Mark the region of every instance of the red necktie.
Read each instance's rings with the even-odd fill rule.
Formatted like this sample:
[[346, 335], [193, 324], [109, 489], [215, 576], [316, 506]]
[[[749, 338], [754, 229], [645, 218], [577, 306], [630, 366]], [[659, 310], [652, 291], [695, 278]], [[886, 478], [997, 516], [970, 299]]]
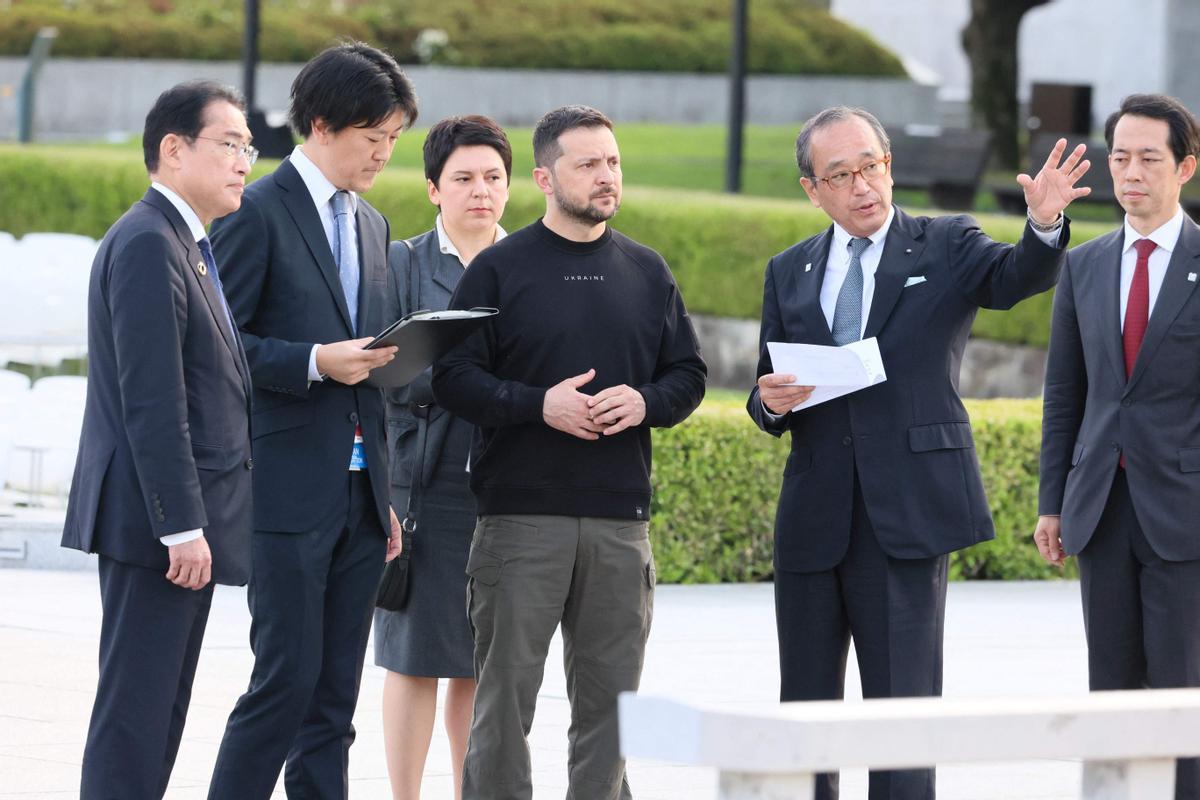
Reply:
[[[1132, 374], [1148, 323], [1149, 307], [1149, 293], [1148, 262], [1150, 254], [1155, 250], [1157, 245], [1152, 240], [1142, 239], [1135, 242], [1137, 257], [1134, 273], [1128, 296], [1123, 329], [1123, 347], [1127, 380]], [[1123, 453], [1119, 461], [1121, 467], [1126, 466]]]
[[1125, 365], [1127, 378], [1132, 374], [1138, 353], [1143, 341], [1148, 322], [1149, 310], [1149, 291], [1148, 262], [1150, 254], [1155, 250], [1157, 244], [1147, 239], [1141, 239], [1134, 244], [1137, 254], [1137, 259], [1131, 286], [1129, 291], [1123, 329], [1123, 344]]

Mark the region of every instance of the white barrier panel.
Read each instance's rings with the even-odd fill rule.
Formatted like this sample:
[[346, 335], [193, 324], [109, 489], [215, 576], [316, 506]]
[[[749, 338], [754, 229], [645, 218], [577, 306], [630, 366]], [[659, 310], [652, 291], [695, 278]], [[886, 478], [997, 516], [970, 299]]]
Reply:
[[927, 767], [939, 764], [1054, 759], [1083, 759], [1083, 797], [1087, 800], [1173, 800], [1175, 758], [1200, 755], [1200, 690], [1148, 690], [1004, 699], [907, 698], [849, 703], [835, 702], [788, 703], [741, 710], [691, 705], [676, 700], [625, 693], [619, 699], [621, 748], [625, 756], [712, 767], [719, 771], [720, 800], [799, 800], [813, 796], [813, 775], [845, 768], [898, 769]]

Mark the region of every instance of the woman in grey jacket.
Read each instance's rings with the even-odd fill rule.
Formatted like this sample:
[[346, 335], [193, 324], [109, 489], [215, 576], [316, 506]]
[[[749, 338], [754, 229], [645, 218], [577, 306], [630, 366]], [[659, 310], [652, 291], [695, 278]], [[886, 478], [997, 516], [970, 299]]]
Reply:
[[[387, 670], [383, 696], [384, 741], [394, 800], [417, 800], [423, 772], [434, 725], [439, 678], [449, 679], [444, 706], [444, 721], [449, 740], [456, 799], [461, 796], [461, 777], [474, 699], [473, 642], [465, 608], [466, 565], [475, 519], [475, 502], [468, 485], [468, 464], [473, 427], [433, 404], [429, 369], [407, 386], [388, 392], [388, 430], [391, 449], [391, 502], [398, 515], [404, 513], [414, 481], [420, 481], [419, 520], [411, 552], [409, 597], [402, 611], [375, 611], [375, 663]], [[464, 271], [480, 251], [506, 235], [498, 223], [507, 203], [512, 151], [504, 131], [487, 116], [446, 118], [431, 128], [423, 146], [428, 198], [439, 209], [434, 228], [407, 242], [392, 242], [389, 253], [400, 315], [419, 310], [445, 310]], [[420, 475], [414, 475], [414, 465], [421, 464]]]

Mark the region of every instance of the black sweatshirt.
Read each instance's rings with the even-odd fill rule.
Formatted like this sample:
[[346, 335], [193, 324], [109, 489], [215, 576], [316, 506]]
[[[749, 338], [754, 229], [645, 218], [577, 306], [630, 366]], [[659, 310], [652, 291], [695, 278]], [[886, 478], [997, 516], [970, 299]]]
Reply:
[[[543, 514], [648, 520], [651, 489], [651, 427], [670, 427], [684, 420], [703, 399], [706, 371], [695, 334], [671, 272], [660, 254], [609, 228], [595, 242], [573, 242], [551, 232], [539, 219], [481, 252], [463, 275], [449, 308], [495, 307], [500, 314], [434, 366], [433, 390], [440, 405], [480, 427], [472, 452], [471, 479], [480, 514]], [[636, 389], [645, 397], [646, 415], [642, 425], [590, 442], [550, 428], [542, 419], [543, 401], [547, 388], [595, 368], [596, 378], [578, 391], [591, 395], [623, 383]]]

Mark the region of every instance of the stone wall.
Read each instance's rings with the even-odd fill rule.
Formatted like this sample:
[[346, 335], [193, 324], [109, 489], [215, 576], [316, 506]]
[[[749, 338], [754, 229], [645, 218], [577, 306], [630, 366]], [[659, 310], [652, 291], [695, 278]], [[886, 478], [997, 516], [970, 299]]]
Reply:
[[[585, 103], [598, 107], [618, 122], [724, 123], [729, 91], [724, 75], [659, 73], [480, 69], [418, 66], [405, 66], [420, 99], [420, 121], [424, 126], [452, 114], [487, 113], [505, 124], [531, 125], [548, 109], [570, 103]], [[42, 70], [36, 102], [35, 131], [43, 138], [99, 138], [112, 134], [140, 133], [147, 110], [161, 91], [183, 80], [205, 77], [240, 85], [241, 69], [237, 62], [155, 61], [51, 58]], [[936, 87], [905, 79], [808, 76], [753, 76], [747, 86], [747, 122], [763, 124], [796, 124], [829, 104], [846, 103], [869, 107], [888, 125], [928, 122], [936, 116]], [[258, 74], [258, 106], [268, 111], [283, 111], [287, 108], [289, 88], [300, 64], [264, 64]], [[16, 89], [25, 70], [24, 58], [0, 58], [0, 138], [14, 138], [16, 125]]]
[[[1037, 397], [1041, 395], [1046, 358], [1044, 349], [974, 339], [970, 339], [965, 350], [961, 369], [960, 392], [964, 397], [985, 398], [1008, 397]], [[758, 356], [759, 323], [754, 321], [691, 315], [709, 370], [709, 386], [748, 391], [754, 383]]]

